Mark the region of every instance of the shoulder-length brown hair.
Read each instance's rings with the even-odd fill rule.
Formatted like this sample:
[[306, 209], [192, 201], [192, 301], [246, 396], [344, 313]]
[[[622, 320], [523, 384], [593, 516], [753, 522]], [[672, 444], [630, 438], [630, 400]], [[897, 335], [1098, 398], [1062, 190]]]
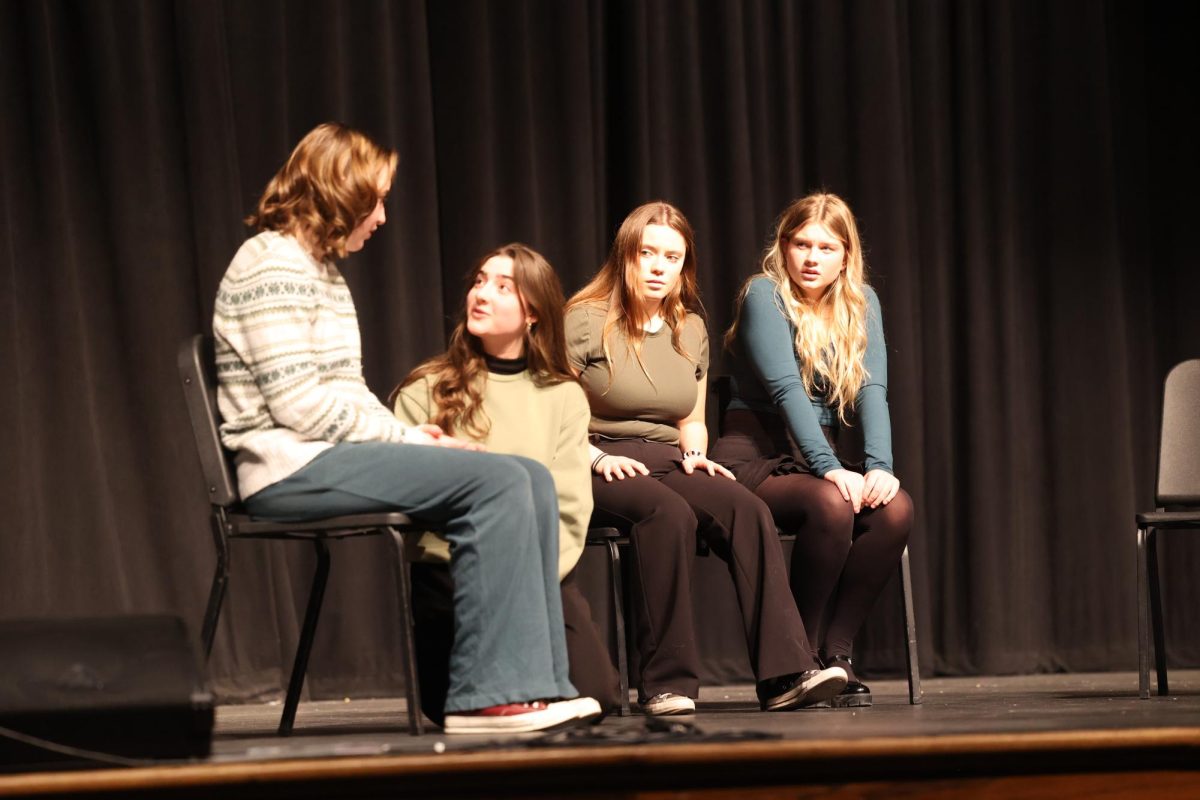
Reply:
[[433, 422], [450, 434], [463, 433], [482, 440], [490, 430], [490, 423], [482, 407], [487, 371], [482, 341], [466, 329], [466, 302], [471, 286], [485, 263], [493, 257], [505, 256], [513, 260], [513, 278], [524, 313], [536, 319], [527, 329], [524, 340], [524, 351], [528, 369], [537, 385], [542, 386], [575, 380], [567, 359], [563, 317], [564, 297], [560, 282], [554, 269], [540, 253], [521, 243], [510, 243], [497, 248], [480, 259], [466, 276], [467, 289], [446, 352], [425, 362], [412, 371], [392, 393], [390, 403], [401, 389], [427, 376], [432, 376], [431, 396], [437, 408]]
[[671, 228], [681, 235], [685, 243], [684, 263], [677, 284], [663, 300], [660, 309], [660, 317], [670, 327], [674, 349], [689, 360], [695, 360], [684, 349], [681, 342], [682, 328], [689, 312], [704, 316], [697, 283], [697, 261], [693, 228], [680, 210], [665, 201], [654, 201], [635, 208], [625, 219], [618, 230], [608, 257], [595, 277], [569, 300], [567, 307], [588, 306], [605, 309], [606, 313], [602, 336], [602, 347], [611, 372], [610, 338], [615, 330], [623, 335], [645, 373], [646, 369], [641, 357], [641, 347], [645, 337], [644, 323], [638, 280], [639, 257], [644, 229], [649, 225], [663, 225]]
[[301, 139], [286, 162], [269, 182], [254, 212], [245, 219], [246, 224], [261, 230], [272, 230], [299, 236], [320, 260], [345, 257], [347, 240], [355, 228], [371, 214], [380, 198], [380, 184], [391, 184], [399, 158], [394, 150], [381, 146], [364, 134], [339, 123], [320, 124]]

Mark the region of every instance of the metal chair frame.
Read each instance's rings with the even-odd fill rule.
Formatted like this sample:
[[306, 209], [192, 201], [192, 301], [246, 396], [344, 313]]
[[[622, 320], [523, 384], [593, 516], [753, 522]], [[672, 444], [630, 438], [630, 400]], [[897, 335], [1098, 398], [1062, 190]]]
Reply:
[[[617, 640], [617, 662], [622, 693], [620, 715], [629, 715], [628, 691], [629, 683], [624, 608], [627, 603], [623, 591], [620, 548], [629, 545], [629, 537], [614, 528], [595, 528], [588, 531], [587, 544], [607, 547], [613, 597], [613, 623]], [[898, 568], [903, 605], [903, 618], [905, 630], [905, 653], [909, 700], [912, 705], [922, 704], [923, 698], [919, 665], [919, 656], [909, 554], [907, 545], [902, 552]], [[718, 419], [722, 419], [724, 410], [729, 400], [730, 389], [727, 377], [722, 376], [714, 382], [713, 387], [718, 399]], [[781, 542], [795, 541], [795, 534], [780, 531]], [[701, 541], [698, 545], [698, 555], [708, 555], [707, 544]]]
[[[620, 681], [621, 701], [619, 715], [630, 716], [628, 658], [626, 641], [627, 631], [624, 609], [628, 604], [624, 591], [620, 548], [630, 546], [629, 537], [613, 527], [589, 529], [587, 539], [587, 545], [605, 547], [607, 551], [613, 607], [612, 623], [616, 640], [618, 669]], [[924, 702], [919, 669], [919, 655], [908, 548], [906, 546], [900, 558], [899, 573], [903, 604], [903, 618], [905, 629], [905, 653], [909, 701], [913, 706]], [[795, 542], [795, 534], [780, 532], [780, 542]], [[708, 555], [702, 551], [697, 555]]]
[[1157, 532], [1171, 530], [1200, 530], [1200, 413], [1200, 359], [1192, 359], [1176, 365], [1164, 380], [1163, 407], [1155, 495], [1156, 511], [1136, 514], [1139, 697], [1150, 699], [1151, 636], [1157, 681], [1157, 695], [1164, 696], [1169, 694], [1157, 547]]
[[201, 631], [201, 641], [205, 660], [210, 657], [227, 588], [231, 562], [230, 542], [241, 539], [307, 541], [313, 545], [317, 559], [278, 731], [282, 737], [291, 734], [322, 606], [330, 567], [329, 541], [361, 536], [386, 535], [393, 545], [406, 687], [409, 729], [414, 736], [424, 733], [415, 652], [409, 566], [405, 549], [405, 535], [418, 535], [432, 526], [415, 524], [403, 513], [380, 513], [349, 515], [297, 523], [279, 523], [256, 520], [242, 512], [240, 499], [229, 465], [229, 455], [219, 439], [211, 339], [199, 334], [184, 341], [179, 348], [177, 364], [211, 506], [210, 523], [217, 559]]

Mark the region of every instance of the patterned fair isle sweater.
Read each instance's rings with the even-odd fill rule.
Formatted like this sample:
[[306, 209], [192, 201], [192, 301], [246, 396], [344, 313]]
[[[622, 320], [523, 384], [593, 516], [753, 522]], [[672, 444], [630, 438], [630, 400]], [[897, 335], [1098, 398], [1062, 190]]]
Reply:
[[403, 441], [406, 429], [369, 390], [362, 375], [360, 338], [355, 307], [348, 287], [333, 263], [318, 263], [293, 237], [268, 230], [246, 241], [236, 254], [219, 286], [213, 322], [222, 442], [236, 454], [238, 485], [244, 498], [293, 474], [336, 442]]

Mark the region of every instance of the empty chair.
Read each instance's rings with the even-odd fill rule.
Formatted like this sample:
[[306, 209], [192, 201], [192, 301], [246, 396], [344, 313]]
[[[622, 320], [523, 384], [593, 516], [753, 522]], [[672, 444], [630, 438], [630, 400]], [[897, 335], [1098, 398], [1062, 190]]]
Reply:
[[1192, 359], [1176, 365], [1168, 374], [1165, 382], [1155, 497], [1156, 511], [1136, 514], [1137, 536], [1137, 577], [1139, 656], [1139, 692], [1142, 699], [1150, 698], [1150, 636], [1152, 630], [1159, 695], [1167, 695], [1168, 686], [1157, 553], [1157, 535], [1159, 531], [1200, 530], [1200, 359]]

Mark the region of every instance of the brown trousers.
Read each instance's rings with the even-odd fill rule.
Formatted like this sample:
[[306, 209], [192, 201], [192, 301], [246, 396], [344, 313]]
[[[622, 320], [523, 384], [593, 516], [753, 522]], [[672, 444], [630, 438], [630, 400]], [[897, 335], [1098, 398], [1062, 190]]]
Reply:
[[680, 469], [681, 455], [676, 446], [641, 440], [595, 441], [604, 451], [642, 461], [652, 474], [608, 482], [593, 475], [593, 524], [612, 526], [629, 533], [633, 558], [632, 603], [642, 669], [637, 684], [641, 701], [666, 691], [697, 698], [699, 665], [692, 609], [692, 566], [699, 535], [729, 565], [752, 667], [759, 681], [818, 667], [790, 590], [782, 552], [770, 511], [758, 497], [735, 481], [698, 470], [689, 476]]

